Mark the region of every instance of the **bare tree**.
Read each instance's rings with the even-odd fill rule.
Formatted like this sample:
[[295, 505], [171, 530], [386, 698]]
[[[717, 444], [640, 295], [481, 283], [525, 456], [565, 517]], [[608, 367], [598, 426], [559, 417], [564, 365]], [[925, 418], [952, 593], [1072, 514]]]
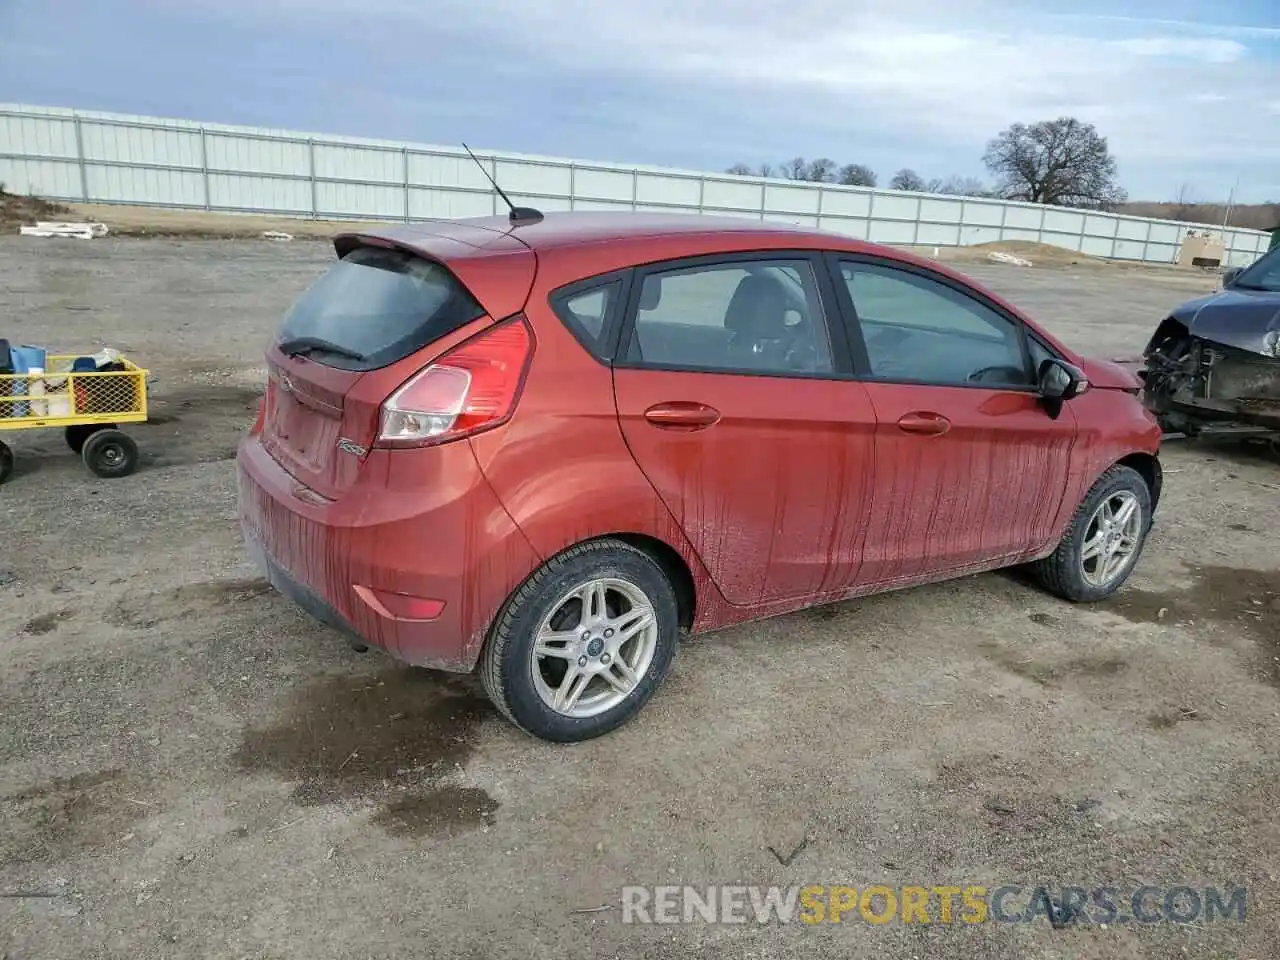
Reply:
[[1179, 184], [1175, 204], [1175, 211], [1172, 219], [1182, 220], [1186, 220], [1190, 219], [1189, 215], [1194, 204], [1192, 197], [1192, 187], [1186, 182]]
[[782, 177], [793, 180], [808, 180], [809, 163], [802, 157], [796, 157], [781, 164], [779, 168]]
[[1108, 208], [1125, 199], [1126, 195], [1116, 182], [1116, 162], [1109, 152], [1107, 140], [1091, 125], [1070, 116], [1028, 125], [1015, 123], [988, 143], [983, 162], [999, 179], [1000, 194], [1009, 199], [1076, 207]]
[[927, 189], [926, 181], [916, 172], [909, 168], [904, 168], [895, 173], [889, 183], [889, 189], [920, 192]]
[[828, 158], [820, 158], [809, 163], [806, 179], [816, 182], [834, 182], [836, 178], [836, 162]]
[[850, 185], [870, 187], [875, 187], [877, 183], [877, 177], [874, 171], [866, 165], [858, 164], [848, 164], [839, 169], [838, 182], [845, 185]]
[[926, 188], [928, 192], [949, 195], [979, 197], [991, 195], [991, 191], [978, 178], [970, 176], [953, 175], [947, 178], [935, 178], [929, 181]]
[[754, 168], [747, 164], [739, 162], [727, 168], [725, 172], [729, 174], [743, 176], [755, 176], [768, 178], [775, 176], [774, 169], [771, 164], [766, 163]]

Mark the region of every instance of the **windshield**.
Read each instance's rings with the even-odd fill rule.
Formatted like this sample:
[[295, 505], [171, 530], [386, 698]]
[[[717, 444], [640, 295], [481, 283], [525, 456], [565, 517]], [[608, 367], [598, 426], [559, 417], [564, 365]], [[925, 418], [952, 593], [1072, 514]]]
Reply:
[[311, 360], [346, 369], [369, 370], [393, 363], [483, 314], [483, 310], [444, 266], [403, 251], [366, 246], [356, 248], [336, 263], [295, 302], [283, 319], [276, 343], [285, 353], [305, 353]]
[[1277, 247], [1237, 275], [1230, 285], [1238, 288], [1280, 292], [1280, 247]]

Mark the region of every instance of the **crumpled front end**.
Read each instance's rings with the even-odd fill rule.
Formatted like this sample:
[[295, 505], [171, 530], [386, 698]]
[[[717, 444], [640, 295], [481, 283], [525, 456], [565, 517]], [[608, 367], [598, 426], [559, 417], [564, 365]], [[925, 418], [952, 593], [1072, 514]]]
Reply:
[[1248, 349], [1197, 336], [1179, 317], [1171, 316], [1160, 325], [1144, 352], [1142, 401], [1158, 418], [1164, 431], [1195, 435], [1206, 431], [1221, 430], [1280, 433], [1280, 332], [1262, 330], [1256, 339], [1259, 350]]

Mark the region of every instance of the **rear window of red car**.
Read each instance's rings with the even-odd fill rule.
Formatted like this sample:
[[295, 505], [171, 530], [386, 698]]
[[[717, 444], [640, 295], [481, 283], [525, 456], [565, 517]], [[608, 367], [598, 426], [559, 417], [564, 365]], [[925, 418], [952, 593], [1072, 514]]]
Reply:
[[348, 252], [298, 298], [285, 314], [276, 341], [283, 351], [306, 349], [309, 358], [328, 365], [352, 370], [371, 370], [394, 363], [484, 314], [483, 308], [443, 265], [400, 250], [363, 246]]

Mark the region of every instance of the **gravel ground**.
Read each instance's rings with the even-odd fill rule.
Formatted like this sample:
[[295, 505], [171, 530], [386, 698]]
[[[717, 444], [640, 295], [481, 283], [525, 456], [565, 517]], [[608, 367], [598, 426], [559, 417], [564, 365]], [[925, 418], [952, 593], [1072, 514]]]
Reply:
[[[632, 724], [606, 738], [566, 749], [531, 740], [499, 720], [471, 680], [405, 669], [373, 654], [358, 655], [270, 591], [242, 558], [234, 519], [233, 450], [257, 399], [262, 349], [283, 308], [331, 256], [325, 244], [182, 240], [24, 241], [0, 238], [0, 336], [79, 351], [106, 343], [135, 355], [154, 371], [155, 423], [132, 429], [147, 459], [127, 481], [96, 481], [53, 435], [15, 434], [20, 470], [0, 492], [0, 639], [0, 947], [6, 957], [628, 957], [1271, 958], [1280, 956], [1280, 822], [1280, 625], [1276, 519], [1280, 477], [1275, 461], [1237, 445], [1166, 446], [1166, 493], [1151, 544], [1127, 589], [1091, 609], [1060, 603], [1009, 574], [988, 575], [826, 607], [718, 633], [684, 645], [667, 685]], [[863, 923], [631, 925], [620, 922], [623, 884], [904, 884], [1247, 887], [1247, 919], [1144, 924]], [[1136, 353], [1161, 313], [1209, 281], [1093, 268], [1028, 269], [979, 264], [965, 269], [1032, 311], [1069, 342], [1102, 357]]]

